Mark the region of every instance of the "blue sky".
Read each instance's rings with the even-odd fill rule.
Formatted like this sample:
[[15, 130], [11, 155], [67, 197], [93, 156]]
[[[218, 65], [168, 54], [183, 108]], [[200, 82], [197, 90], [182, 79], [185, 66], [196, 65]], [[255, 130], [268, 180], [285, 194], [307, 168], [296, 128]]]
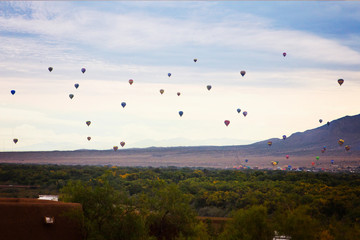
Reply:
[[[109, 149], [125, 140], [125, 148], [159, 146], [228, 145], [245, 144], [302, 131], [320, 126], [319, 119], [323, 119], [324, 123], [346, 115], [359, 114], [360, 87], [360, 2], [296, 1], [292, 2], [274, 1], [267, 2], [233, 1], [224, 2], [210, 1], [159, 1], [155, 2], [101, 1], [64, 1], [48, 2], [38, 1], [34, 2], [0, 2], [0, 151]], [[340, 87], [337, 83], [338, 78], [343, 78], [346, 82]], [[83, 75], [80, 70], [83, 66], [88, 70]], [[226, 127], [223, 120], [230, 120], [230, 125]], [[127, 102], [126, 108], [121, 108], [121, 102]], [[88, 120], [93, 121], [89, 127], [84, 123]], [[17, 145], [12, 142], [13, 138], [19, 138]], [[130, 86], [128, 82], [131, 77], [135, 83]], [[46, 69], [51, 66], [55, 69], [51, 73]], [[247, 71], [243, 78], [240, 74], [241, 70]], [[10, 94], [11, 89], [17, 90], [14, 96]], [[78, 89], [73, 88], [75, 83], [81, 84]], [[160, 88], [166, 90], [162, 96], [159, 92]], [[179, 110], [185, 112], [181, 118], [178, 114]], [[243, 110], [248, 112], [246, 118], [242, 115]], [[205, 85], [213, 85], [209, 92]], [[74, 99], [69, 99], [68, 94], [74, 94]], [[238, 115], [237, 108], [242, 110]]]

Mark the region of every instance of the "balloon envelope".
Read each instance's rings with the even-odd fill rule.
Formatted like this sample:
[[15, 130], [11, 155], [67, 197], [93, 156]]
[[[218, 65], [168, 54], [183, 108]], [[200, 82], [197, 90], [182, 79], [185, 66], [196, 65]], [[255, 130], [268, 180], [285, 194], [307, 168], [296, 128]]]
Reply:
[[196, 62], [197, 62], [197, 58], [194, 58], [193, 61]]
[[343, 139], [339, 139], [338, 142], [339, 145], [342, 146], [344, 142], [344, 140]]
[[247, 115], [247, 111], [244, 111], [243, 114], [245, 118]]
[[113, 149], [115, 151], [119, 150], [118, 149], [118, 146], [114, 146]]
[[334, 164], [334, 160], [331, 160], [331, 164]]
[[268, 146], [272, 146], [272, 141], [268, 141], [267, 145], [268, 143]]
[[179, 111], [180, 118], [183, 114], [183, 111]]
[[51, 67], [48, 68], [49, 72], [50, 72], [54, 69]]
[[338, 79], [338, 84], [341, 86], [344, 82], [344, 80], [342, 79]]
[[15, 90], [11, 90], [11, 94], [14, 95], [16, 91]]
[[243, 77], [246, 73], [246, 71], [242, 70], [241, 72], [240, 70], [240, 73]]
[[246, 164], [248, 161], [248, 159], [245, 159]]
[[180, 96], [182, 94], [179, 92], [177, 92], [177, 96]]
[[240, 107], [239, 109], [238, 107], [237, 112], [240, 113], [241, 111]]
[[171, 75], [171, 73], [168, 73], [168, 77], [172, 76]]
[[86, 69], [84, 68], [82, 68], [81, 71], [83, 73], [85, 73]]
[[289, 155], [286, 155], [287, 160], [289, 157]]
[[284, 141], [287, 137], [285, 136], [287, 135], [284, 135], [282, 137]]
[[318, 156], [317, 155], [316, 160], [319, 160], [320, 157]]
[[163, 94], [164, 92], [164, 90], [162, 89], [160, 89], [160, 93]]
[[207, 85], [207, 88], [210, 92], [210, 89], [213, 87], [211, 85]]
[[18, 140], [17, 138], [14, 138], [13, 141], [15, 144], [19, 141]]
[[129, 79], [129, 84], [132, 85], [134, 81], [132, 80], [134, 79]]
[[227, 127], [230, 123], [230, 121], [229, 120], [225, 120], [224, 123]]
[[71, 99], [75, 96], [73, 94], [69, 94], [70, 99]]
[[91, 123], [91, 121], [86, 121], [87, 126], [89, 126]]
[[87, 140], [90, 141], [91, 139], [90, 135], [88, 138], [87, 136]]
[[286, 52], [283, 52], [283, 53], [284, 58], [287, 54]]
[[123, 108], [126, 106], [126, 102], [122, 102], [121, 105]]
[[319, 119], [319, 121], [321, 124], [323, 120], [321, 119]]
[[125, 144], [125, 143], [123, 140], [121, 143], [120, 141], [120, 144], [123, 148]]
[[78, 85], [80, 84], [76, 83], [74, 85], [76, 89], [80, 86]]
[[346, 145], [345, 148], [346, 151], [349, 151], [351, 147], [348, 145]]

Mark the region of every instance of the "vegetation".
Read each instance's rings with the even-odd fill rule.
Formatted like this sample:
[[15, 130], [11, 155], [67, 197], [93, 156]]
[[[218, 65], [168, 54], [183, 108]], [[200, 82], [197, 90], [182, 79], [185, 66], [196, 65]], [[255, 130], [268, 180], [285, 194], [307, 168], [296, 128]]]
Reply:
[[[0, 164], [0, 185], [14, 185], [14, 188], [0, 188], [0, 197], [36, 197], [40, 194], [60, 194], [61, 201], [78, 202], [83, 205], [85, 239], [238, 239], [248, 240], [257, 239], [272, 239], [275, 234], [290, 236], [292, 240], [311, 239], [345, 240], [360, 239], [360, 175], [345, 173], [323, 173], [280, 171], [259, 171], [249, 170], [245, 171], [210, 169], [170, 168], [131, 168], [88, 166], [24, 165]], [[209, 221], [199, 221], [196, 216], [226, 217], [230, 219], [220, 230]], [[16, 188], [15, 185], [30, 186]]]

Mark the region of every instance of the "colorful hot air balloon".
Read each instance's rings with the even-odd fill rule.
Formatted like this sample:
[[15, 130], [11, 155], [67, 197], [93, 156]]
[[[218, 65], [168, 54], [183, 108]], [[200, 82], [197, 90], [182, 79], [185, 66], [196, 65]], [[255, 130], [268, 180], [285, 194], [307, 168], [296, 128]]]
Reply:
[[321, 149], [321, 152], [324, 153], [325, 151], [325, 149]]
[[331, 164], [334, 164], [334, 160], [331, 160]]
[[282, 137], [284, 141], [287, 137], [285, 136], [287, 135], [284, 135]]
[[287, 53], [285, 52], [283, 52], [283, 57], [286, 57]]
[[289, 155], [286, 155], [286, 159], [289, 159]]
[[90, 141], [91, 139], [90, 135], [89, 137], [88, 135], [87, 140]]
[[207, 85], [207, 89], [210, 91], [212, 87], [211, 85]]
[[80, 84], [76, 83], [74, 85], [76, 89], [80, 86], [78, 85]]
[[238, 107], [237, 112], [240, 113], [241, 111], [240, 107], [239, 109]]
[[181, 116], [182, 118], [183, 112], [184, 111], [179, 111], [180, 118]]
[[170, 73], [168, 73], [168, 77], [169, 77], [173, 74]]
[[290, 165], [287, 166], [289, 170], [293, 167]]
[[15, 144], [19, 141], [18, 140], [17, 138], [14, 138], [13, 141]]
[[179, 92], [177, 92], [177, 96], [180, 96], [182, 94]]
[[126, 102], [122, 102], [121, 105], [123, 108], [126, 106]]
[[247, 111], [244, 111], [243, 114], [245, 118], [247, 115]]
[[344, 140], [343, 139], [339, 139], [338, 142], [339, 145], [342, 146], [344, 142]]
[[318, 156], [316, 156], [316, 160], [319, 160], [321, 158]]
[[241, 72], [240, 70], [240, 73], [243, 77], [246, 73], [246, 71], [242, 70]]
[[130, 85], [132, 85], [134, 81], [132, 80], [134, 79], [129, 79], [129, 81], [128, 81]]
[[118, 150], [118, 146], [113, 146], [113, 150], [116, 151]]
[[15, 90], [11, 90], [11, 94], [14, 95], [16, 91]]
[[83, 74], [85, 73], [86, 69], [84, 68], [82, 68], [81, 71]]
[[341, 86], [344, 82], [344, 80], [342, 79], [338, 79], [338, 84]]
[[225, 120], [224, 122], [227, 127], [230, 123], [230, 121], [229, 120]]
[[73, 94], [69, 94], [70, 99], [71, 99], [75, 96]]
[[160, 93], [163, 94], [164, 93], [164, 89], [160, 89]]
[[319, 123], [322, 123], [323, 120], [321, 119], [319, 119]]
[[268, 146], [272, 146], [272, 141], [268, 141], [267, 145], [268, 143]]
[[52, 72], [53, 68], [54, 67], [50, 67], [48, 68], [49, 72]]
[[326, 150], [328, 148], [325, 146], [323, 146], [323, 149]]
[[124, 147], [125, 146], [125, 142], [123, 141], [121, 142], [120, 143], [121, 147]]
[[86, 121], [87, 126], [89, 126], [91, 123], [91, 121]]
[[346, 151], [349, 151], [351, 147], [348, 145], [346, 145], [345, 148]]
[[197, 62], [197, 58], [194, 58], [193, 61], [196, 62]]

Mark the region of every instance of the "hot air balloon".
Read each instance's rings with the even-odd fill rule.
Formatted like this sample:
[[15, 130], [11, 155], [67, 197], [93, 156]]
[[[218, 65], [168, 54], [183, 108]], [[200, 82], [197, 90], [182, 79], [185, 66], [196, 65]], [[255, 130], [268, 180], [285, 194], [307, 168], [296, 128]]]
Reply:
[[323, 146], [323, 149], [326, 150], [328, 148], [325, 146]]
[[181, 116], [182, 118], [183, 112], [184, 111], [179, 111], [180, 118]]
[[126, 106], [126, 102], [122, 102], [121, 105], [123, 108]]
[[118, 150], [118, 146], [113, 146], [113, 150], [116, 151]]
[[181, 93], [179, 92], [177, 92], [177, 96], [180, 96]]
[[346, 151], [349, 151], [351, 147], [348, 145], [346, 145], [345, 148]]
[[123, 140], [121, 143], [120, 141], [120, 144], [123, 148], [125, 146], [125, 142]]
[[163, 94], [164, 93], [164, 89], [160, 89], [160, 93]]
[[268, 141], [267, 145], [268, 143], [268, 146], [272, 146], [272, 141]]
[[224, 122], [227, 127], [230, 123], [230, 121], [229, 120], [225, 120]]
[[321, 158], [318, 156], [316, 156], [316, 160], [319, 160]]
[[194, 58], [193, 61], [196, 62], [197, 62], [197, 58]]
[[344, 140], [343, 139], [339, 139], [338, 142], [339, 145], [342, 146], [344, 142]]
[[245, 162], [248, 163], [248, 159], [245, 159]]
[[15, 90], [11, 90], [11, 94], [14, 95], [16, 91]]
[[327, 123], [328, 127], [330, 124], [329, 120]]
[[81, 71], [83, 74], [85, 73], [86, 69], [84, 68], [82, 68]]
[[319, 119], [319, 123], [322, 123], [323, 120], [321, 119]]
[[87, 126], [89, 126], [91, 123], [91, 121], [86, 121]]
[[210, 91], [212, 87], [211, 85], [207, 85], [207, 89]]
[[168, 77], [172, 76], [171, 75], [171, 73], [168, 73]]
[[344, 80], [342, 79], [338, 79], [338, 84], [341, 86], [344, 82]]
[[287, 137], [285, 136], [287, 135], [284, 135], [282, 137], [284, 141]]
[[237, 112], [240, 113], [241, 111], [240, 107], [239, 109], [238, 107]]
[[80, 84], [76, 83], [74, 85], [76, 89], [80, 86], [78, 85]]
[[287, 53], [285, 52], [283, 52], [283, 57], [286, 57]]
[[325, 149], [321, 149], [321, 152], [324, 153], [325, 151]]
[[52, 72], [53, 68], [54, 67], [50, 67], [48, 68], [49, 72]]
[[18, 140], [17, 138], [14, 138], [13, 141], [15, 144], [19, 141]]
[[331, 164], [334, 164], [334, 160], [331, 160]]
[[311, 163], [313, 167], [315, 164], [315, 162], [314, 162]]
[[242, 70], [241, 72], [240, 70], [240, 73], [243, 77], [246, 73], [246, 71]]
[[130, 85], [132, 85], [134, 81], [132, 80], [134, 79], [129, 79], [129, 81], [128, 81]]
[[244, 111], [243, 114], [245, 118], [247, 115], [247, 111]]
[[75, 96], [73, 94], [69, 94], [70, 99], [71, 99]]
[[289, 155], [286, 155], [286, 159], [289, 159]]
[[88, 135], [87, 140], [90, 141], [91, 139], [90, 135], [89, 137]]

